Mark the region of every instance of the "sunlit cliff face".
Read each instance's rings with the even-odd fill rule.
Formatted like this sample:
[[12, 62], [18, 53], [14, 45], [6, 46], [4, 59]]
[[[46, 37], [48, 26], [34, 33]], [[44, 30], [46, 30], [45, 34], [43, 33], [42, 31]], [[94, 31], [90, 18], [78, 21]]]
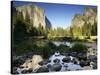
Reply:
[[29, 16], [30, 22], [32, 25], [32, 26], [37, 28], [37, 26], [38, 28], [40, 24], [45, 30], [46, 25], [45, 20], [44, 10], [41, 8], [37, 6], [33, 5], [28, 5], [24, 6], [16, 7], [17, 11], [21, 13], [22, 13], [23, 16], [25, 20], [28, 15], [28, 18]]

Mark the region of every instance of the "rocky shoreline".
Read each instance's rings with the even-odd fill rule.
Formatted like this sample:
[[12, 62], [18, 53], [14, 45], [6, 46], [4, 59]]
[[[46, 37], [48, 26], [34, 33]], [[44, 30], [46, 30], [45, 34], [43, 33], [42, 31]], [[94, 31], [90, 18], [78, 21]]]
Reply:
[[[67, 54], [69, 53], [65, 53], [65, 56], [64, 54], [60, 54], [60, 52], [58, 51], [56, 52], [48, 58], [49, 59], [44, 60], [41, 55], [36, 55], [31, 52], [26, 54], [26, 55], [21, 56], [17, 56], [16, 59], [15, 57], [12, 63], [12, 73], [15, 74], [19, 74], [32, 73], [36, 73], [49, 72], [53, 72], [62, 71], [60, 72], [65, 71], [71, 71], [84, 70], [88, 70], [97, 69], [97, 60], [96, 56], [88, 56], [88, 58], [83, 56], [86, 56], [83, 54], [77, 54], [76, 52], [76, 55], [74, 51], [74, 53]], [[81, 55], [81, 57], [85, 57], [80, 59], [79, 59]]]

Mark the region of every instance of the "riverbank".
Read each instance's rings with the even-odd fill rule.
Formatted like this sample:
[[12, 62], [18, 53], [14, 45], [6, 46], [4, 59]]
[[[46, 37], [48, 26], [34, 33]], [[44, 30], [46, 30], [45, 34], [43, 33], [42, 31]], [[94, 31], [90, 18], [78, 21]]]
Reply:
[[12, 73], [15, 74], [22, 74], [31, 73], [35, 73], [50, 72], [56, 72], [69, 71], [73, 71], [84, 70], [88, 70], [97, 69], [97, 59], [93, 58], [92, 59], [88, 58], [87, 60], [87, 58], [83, 59], [82, 57], [80, 60], [80, 56], [79, 54], [75, 54], [78, 56], [72, 56], [71, 53], [67, 55], [65, 54], [63, 54], [63, 55], [58, 52], [60, 51], [56, 51], [55, 53], [51, 55], [48, 59], [42, 59], [44, 58], [40, 55], [32, 54], [32, 52], [30, 53], [28, 53], [22, 56], [17, 56], [13, 62]]

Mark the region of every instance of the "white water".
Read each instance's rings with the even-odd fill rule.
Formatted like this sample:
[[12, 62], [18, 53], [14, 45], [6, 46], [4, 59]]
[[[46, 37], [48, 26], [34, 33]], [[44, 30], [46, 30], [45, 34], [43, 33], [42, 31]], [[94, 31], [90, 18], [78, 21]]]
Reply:
[[[50, 57], [49, 60], [51, 60], [51, 62], [47, 64], [54, 65], [55, 63], [54, 64], [53, 60], [58, 59], [60, 60], [60, 63], [58, 63], [62, 65], [62, 69], [60, 71], [72, 70], [70, 71], [78, 70], [82, 70], [83, 69], [80, 65], [69, 62], [70, 63], [65, 63], [61, 60], [67, 56], [60, 55], [60, 53], [56, 53]], [[71, 60], [75, 57], [70, 56]], [[67, 66], [69, 67], [64, 67]], [[62, 64], [63, 63], [65, 64]]]
[[62, 45], [60, 44], [66, 45], [70, 47], [72, 47], [73, 43], [68, 42], [64, 42], [56, 41], [51, 42], [57, 46]]
[[[65, 63], [62, 61], [64, 57], [65, 58], [67, 57], [63, 55], [62, 56], [59, 52], [55, 52], [49, 59], [51, 62], [45, 65], [45, 66], [49, 64], [52, 66], [55, 64], [54, 60], [57, 59], [59, 59], [60, 60], [58, 64], [62, 65], [62, 67], [60, 71], [68, 71], [81, 70], [83, 69], [80, 65], [72, 63], [73, 62]], [[24, 69], [17, 68], [17, 71], [20, 75], [21, 73]], [[70, 58], [72, 61], [74, 57], [70, 56]], [[35, 67], [37, 65], [35, 65], [32, 63]], [[34, 67], [33, 70], [34, 71], [35, 71]], [[49, 71], [51, 71], [50, 68]], [[38, 59], [38, 61], [39, 61], [39, 60]], [[66, 66], [67, 66], [67, 67], [66, 68]]]
[[[75, 43], [76, 42], [71, 42], [73, 43], [66, 41], [62, 41], [64, 42], [58, 41], [53, 41], [52, 43], [56, 45], [57, 46], [61, 45], [62, 44], [70, 47], [71, 48]], [[94, 49], [97, 49], [97, 45], [96, 42], [92, 43], [84, 42], [85, 43], [81, 43], [83, 44]]]

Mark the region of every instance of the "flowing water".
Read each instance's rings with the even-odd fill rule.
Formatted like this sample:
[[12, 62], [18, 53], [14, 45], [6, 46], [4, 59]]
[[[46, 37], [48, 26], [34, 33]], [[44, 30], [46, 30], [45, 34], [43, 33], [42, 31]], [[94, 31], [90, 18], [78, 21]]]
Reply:
[[[70, 47], [71, 47], [77, 42], [73, 42], [63, 41], [53, 41], [54, 42], [51, 42], [57, 46], [62, 45], [60, 44], [66, 45]], [[94, 49], [97, 49], [97, 43], [95, 42], [91, 43], [87, 42], [79, 42], [85, 45]]]
[[[71, 71], [78, 70], [82, 70], [85, 69], [78, 64], [74, 64], [73, 62], [67, 62], [69, 63], [61, 61], [65, 58], [67, 57], [63, 55], [62, 55], [58, 52], [56, 52], [47, 59], [50, 60], [50, 62], [49, 62], [44, 66], [47, 66], [49, 64], [53, 67], [54, 64], [60, 64], [62, 67], [60, 71]], [[76, 42], [72, 42], [62, 41], [64, 42], [58, 41], [53, 41], [51, 42], [57, 46], [61, 45], [62, 44], [70, 47], [71, 48], [75, 43]], [[97, 49], [97, 44], [95, 43], [82, 43], [85, 45], [94, 49]], [[17, 67], [17, 72], [20, 73], [21, 73], [22, 69], [18, 68]], [[71, 56], [70, 55], [70, 59], [72, 60], [75, 58]], [[56, 62], [56, 63], [53, 61], [57, 59], [58, 60], [60, 60]], [[52, 71], [49, 67], [49, 71], [51, 72]]]

